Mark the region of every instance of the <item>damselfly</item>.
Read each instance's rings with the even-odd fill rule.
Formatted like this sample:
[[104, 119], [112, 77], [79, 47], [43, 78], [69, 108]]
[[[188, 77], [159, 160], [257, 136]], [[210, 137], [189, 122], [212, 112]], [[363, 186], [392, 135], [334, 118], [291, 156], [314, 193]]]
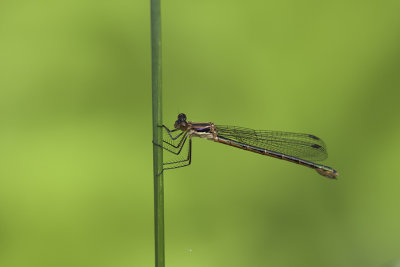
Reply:
[[[276, 131], [258, 130], [233, 126], [219, 125], [212, 123], [199, 123], [187, 121], [186, 114], [180, 113], [172, 131], [165, 126], [162, 126], [166, 133], [166, 138], [163, 138], [163, 144], [155, 144], [160, 146], [164, 149], [176, 155], [181, 154], [183, 146], [188, 146], [188, 153], [186, 158], [177, 161], [164, 163], [163, 170], [183, 167], [191, 164], [192, 141], [192, 137], [199, 137], [264, 155], [284, 160], [314, 169], [320, 174], [328, 178], [335, 179], [338, 174], [333, 168], [313, 162], [311, 161], [320, 161], [327, 158], [327, 151], [324, 142], [319, 138], [310, 134], [296, 133]], [[180, 131], [180, 133], [174, 136], [176, 131]]]

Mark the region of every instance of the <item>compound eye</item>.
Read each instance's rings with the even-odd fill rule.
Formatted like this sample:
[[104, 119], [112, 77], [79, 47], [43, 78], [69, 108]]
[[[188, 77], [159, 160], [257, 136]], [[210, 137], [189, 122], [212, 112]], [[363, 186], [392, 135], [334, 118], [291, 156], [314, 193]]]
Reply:
[[181, 121], [186, 121], [186, 115], [183, 113], [182, 113], [178, 115], [178, 120]]

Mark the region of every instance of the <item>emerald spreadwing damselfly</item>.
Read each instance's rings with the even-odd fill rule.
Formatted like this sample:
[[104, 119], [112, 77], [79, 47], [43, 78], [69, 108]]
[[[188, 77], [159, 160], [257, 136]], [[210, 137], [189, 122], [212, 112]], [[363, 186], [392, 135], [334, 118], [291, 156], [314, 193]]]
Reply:
[[[162, 144], [154, 144], [160, 146], [167, 151], [177, 155], [181, 154], [183, 147], [188, 146], [187, 157], [181, 160], [164, 163], [163, 170], [178, 168], [187, 166], [191, 164], [192, 142], [192, 137], [199, 137], [260, 154], [284, 160], [311, 168], [317, 171], [319, 174], [328, 178], [334, 179], [338, 176], [338, 172], [333, 168], [320, 164], [312, 162], [315, 161], [322, 161], [328, 156], [325, 144], [322, 140], [314, 135], [308, 134], [277, 131], [261, 130], [256, 130], [234, 126], [216, 125], [212, 122], [204, 123], [199, 123], [187, 121], [186, 114], [180, 113], [172, 131], [166, 126], [162, 126], [166, 134]], [[175, 131], [180, 133], [175, 135]]]

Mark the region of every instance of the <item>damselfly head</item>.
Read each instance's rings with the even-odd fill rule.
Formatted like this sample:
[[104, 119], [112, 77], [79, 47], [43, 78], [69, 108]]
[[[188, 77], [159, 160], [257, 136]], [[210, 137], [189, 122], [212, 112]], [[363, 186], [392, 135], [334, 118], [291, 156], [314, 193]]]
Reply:
[[174, 126], [177, 129], [186, 130], [187, 126], [187, 122], [186, 120], [187, 118], [185, 114], [184, 113], [180, 113], [178, 116], [178, 118], [175, 123]]

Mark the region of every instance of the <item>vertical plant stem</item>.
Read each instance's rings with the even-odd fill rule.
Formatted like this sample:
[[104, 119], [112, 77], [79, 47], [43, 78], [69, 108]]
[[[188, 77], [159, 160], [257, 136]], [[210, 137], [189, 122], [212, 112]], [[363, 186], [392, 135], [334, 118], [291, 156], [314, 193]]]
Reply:
[[[153, 141], [159, 144], [162, 144], [162, 127], [158, 127], [162, 125], [162, 85], [161, 46], [161, 19], [160, 0], [151, 0], [151, 34], [152, 56], [152, 103], [153, 125]], [[163, 163], [163, 159], [162, 148], [153, 144], [153, 161], [154, 183], [154, 208], [155, 230], [155, 267], [165, 267], [164, 215], [164, 184], [162, 171]]]

